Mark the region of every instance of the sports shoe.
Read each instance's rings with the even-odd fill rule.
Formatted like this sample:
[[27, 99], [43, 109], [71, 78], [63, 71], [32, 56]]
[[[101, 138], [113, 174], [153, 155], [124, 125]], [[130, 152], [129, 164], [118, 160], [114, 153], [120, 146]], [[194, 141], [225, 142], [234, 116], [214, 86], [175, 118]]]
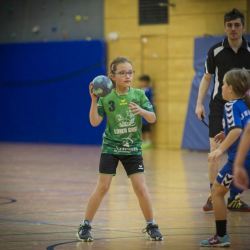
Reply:
[[93, 239], [90, 232], [91, 230], [91, 226], [87, 223], [83, 223], [85, 222], [81, 223], [78, 229], [77, 236], [79, 240], [87, 242], [92, 242], [93, 240]]
[[203, 210], [204, 212], [208, 212], [213, 211], [213, 207], [212, 200], [211, 196], [209, 196], [204, 206], [203, 205]]
[[230, 240], [228, 235], [225, 235], [222, 237], [216, 235], [206, 240], [201, 241], [200, 244], [201, 247], [229, 247], [230, 245]]
[[146, 228], [143, 231], [143, 233], [145, 233], [149, 236], [150, 240], [157, 241], [162, 241], [163, 239], [163, 237], [159, 230], [159, 228], [157, 224], [153, 224], [152, 223], [148, 224]]
[[152, 148], [152, 146], [153, 146], [151, 142], [143, 142], [142, 145], [142, 149], [144, 150]]
[[228, 198], [228, 202], [227, 207], [230, 211], [246, 212], [250, 212], [250, 208], [249, 205], [241, 200], [240, 197], [236, 197], [238, 198], [232, 199]]

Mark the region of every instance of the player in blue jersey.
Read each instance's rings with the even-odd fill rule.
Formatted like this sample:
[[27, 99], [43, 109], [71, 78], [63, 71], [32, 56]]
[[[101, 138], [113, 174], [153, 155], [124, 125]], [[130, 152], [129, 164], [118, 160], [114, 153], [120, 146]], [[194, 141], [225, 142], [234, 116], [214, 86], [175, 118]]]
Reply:
[[[245, 68], [250, 69], [250, 43], [245, 39], [243, 35], [245, 31], [245, 17], [240, 11], [235, 8], [224, 14], [224, 25], [226, 37], [220, 42], [211, 47], [208, 53], [205, 65], [205, 71], [199, 87], [196, 109], [195, 111], [198, 119], [202, 120], [206, 116], [203, 102], [204, 104], [205, 97], [213, 78], [214, 82], [213, 89], [209, 105], [209, 130], [210, 152], [214, 151], [218, 145], [215, 140], [216, 135], [223, 130], [222, 122], [223, 116], [223, 110], [225, 102], [222, 97], [222, 90], [223, 78], [226, 72], [234, 68]], [[227, 207], [230, 211], [250, 212], [250, 206], [239, 198], [239, 191], [236, 187], [231, 187]], [[219, 162], [212, 162], [208, 162], [209, 183], [210, 189], [213, 183], [216, 178], [220, 164]], [[203, 208], [204, 212], [213, 211], [213, 206], [210, 194]]]
[[[250, 74], [248, 70], [244, 69], [234, 69], [227, 72], [223, 78], [222, 95], [223, 99], [227, 101], [224, 107], [223, 128], [224, 126], [225, 139], [220, 143], [219, 147], [210, 153], [208, 157], [209, 161], [218, 161], [224, 152], [228, 152], [228, 158], [227, 162], [219, 172], [215, 181], [212, 187], [212, 197], [216, 228], [216, 234], [212, 237], [206, 240], [201, 241], [200, 246], [205, 247], [215, 246], [216, 247], [226, 247], [230, 246], [230, 240], [226, 230], [227, 226], [227, 208], [224, 199], [225, 195], [233, 184], [233, 164], [236, 154], [242, 131], [247, 124], [250, 117], [250, 98], [249, 94], [250, 86]], [[250, 173], [250, 166], [248, 163], [248, 173]], [[250, 159], [250, 152], [248, 152], [248, 159]]]

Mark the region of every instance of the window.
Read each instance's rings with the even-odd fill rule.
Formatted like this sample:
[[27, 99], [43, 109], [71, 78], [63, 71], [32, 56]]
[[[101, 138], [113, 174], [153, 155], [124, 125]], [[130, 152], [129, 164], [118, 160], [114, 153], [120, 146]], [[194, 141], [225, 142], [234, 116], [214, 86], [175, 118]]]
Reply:
[[156, 24], [167, 24], [168, 22], [168, 9], [169, 3], [168, 5], [168, 0], [139, 0], [139, 25]]

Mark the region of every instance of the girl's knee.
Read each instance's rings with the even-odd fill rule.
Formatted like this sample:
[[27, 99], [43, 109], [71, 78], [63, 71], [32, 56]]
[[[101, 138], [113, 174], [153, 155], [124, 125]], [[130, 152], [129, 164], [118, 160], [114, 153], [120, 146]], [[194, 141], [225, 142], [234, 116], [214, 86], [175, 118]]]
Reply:
[[226, 192], [227, 194], [228, 189], [227, 189], [223, 186], [216, 182], [215, 182], [212, 187], [212, 188], [211, 192], [213, 197], [216, 196], [223, 196], [221, 197], [225, 196]]
[[137, 195], [141, 197], [145, 197], [148, 196], [148, 191], [146, 187], [147, 186], [142, 185], [142, 186], [136, 188], [135, 191]]
[[99, 185], [97, 189], [98, 193], [102, 194], [103, 195], [104, 195], [108, 192], [110, 185], [108, 184], [103, 184]]

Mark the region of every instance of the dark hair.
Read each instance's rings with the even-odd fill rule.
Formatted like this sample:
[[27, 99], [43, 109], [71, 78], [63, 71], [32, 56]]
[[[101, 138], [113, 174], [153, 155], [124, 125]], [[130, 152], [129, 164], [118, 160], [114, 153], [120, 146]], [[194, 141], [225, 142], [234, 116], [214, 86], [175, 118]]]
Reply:
[[124, 57], [118, 57], [114, 59], [110, 64], [110, 73], [113, 74], [114, 74], [117, 68], [117, 65], [120, 64], [124, 63], [128, 63], [132, 65], [132, 63], [128, 58]]
[[224, 19], [224, 25], [227, 22], [234, 20], [238, 18], [240, 18], [243, 25], [244, 27], [245, 22], [245, 18], [243, 14], [244, 13], [241, 13], [238, 9], [234, 8], [232, 10], [226, 13], [225, 12]]
[[137, 79], [140, 81], [144, 81], [148, 83], [152, 82], [151, 81], [151, 77], [148, 75], [144, 74], [142, 75]]
[[247, 105], [250, 110], [250, 97], [249, 93], [250, 89], [250, 71], [246, 69], [233, 69], [229, 71], [224, 75], [224, 81], [230, 86], [232, 86], [232, 88], [236, 95], [243, 99]]

